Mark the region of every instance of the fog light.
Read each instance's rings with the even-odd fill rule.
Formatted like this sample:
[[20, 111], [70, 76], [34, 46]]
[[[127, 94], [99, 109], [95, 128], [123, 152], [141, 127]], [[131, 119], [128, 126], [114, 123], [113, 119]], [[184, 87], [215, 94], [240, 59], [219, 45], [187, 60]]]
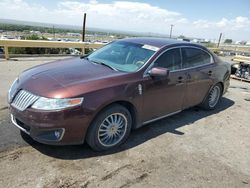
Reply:
[[54, 134], [57, 139], [59, 139], [61, 135], [60, 131], [55, 131]]
[[64, 129], [55, 129], [57, 130], [52, 130], [40, 132], [41, 133], [37, 135], [37, 138], [41, 139], [39, 140], [48, 141], [60, 141], [62, 138], [64, 134]]

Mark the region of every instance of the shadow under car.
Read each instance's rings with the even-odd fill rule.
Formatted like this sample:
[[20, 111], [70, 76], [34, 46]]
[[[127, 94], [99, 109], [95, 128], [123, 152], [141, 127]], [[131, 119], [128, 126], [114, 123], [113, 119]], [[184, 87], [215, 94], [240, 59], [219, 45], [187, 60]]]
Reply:
[[189, 109], [183, 111], [177, 114], [149, 124], [138, 129], [132, 131], [127, 141], [123, 144], [117, 148], [112, 150], [101, 152], [97, 152], [92, 150], [87, 144], [70, 146], [57, 146], [45, 145], [37, 142], [33, 140], [27, 135], [23, 132], [22, 135], [23, 139], [34, 148], [40, 152], [44, 154], [55, 158], [67, 160], [71, 160], [89, 158], [99, 156], [107, 155], [120, 152], [137, 146], [147, 141], [166, 133], [171, 133], [180, 135], [184, 135], [186, 133], [176, 130], [181, 127], [190, 125], [196, 121], [220, 112], [234, 105], [234, 101], [224, 97], [222, 97], [221, 101], [216, 109], [211, 111], [205, 111], [198, 107], [193, 107]]

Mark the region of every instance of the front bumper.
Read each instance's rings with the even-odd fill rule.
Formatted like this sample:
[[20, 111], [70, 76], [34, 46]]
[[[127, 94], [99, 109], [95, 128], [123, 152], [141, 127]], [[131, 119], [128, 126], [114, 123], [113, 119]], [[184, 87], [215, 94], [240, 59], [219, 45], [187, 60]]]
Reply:
[[[62, 139], [64, 135], [65, 131], [65, 129], [63, 128], [50, 129], [42, 130], [37, 129], [30, 129], [30, 126], [24, 124], [24, 123], [17, 119], [11, 114], [11, 120], [14, 125], [22, 131], [31, 136], [32, 135], [32, 137], [35, 140], [42, 143], [59, 143]], [[30, 130], [32, 130], [32, 134], [31, 133]]]
[[32, 109], [27, 109], [24, 111], [20, 111], [11, 106], [10, 105], [11, 120], [14, 125], [22, 131], [31, 136], [35, 140], [42, 143], [53, 145], [60, 145], [83, 144], [85, 136], [90, 120], [90, 116], [87, 114], [84, 115], [84, 110], [80, 107], [60, 111], [50, 112], [43, 111], [39, 111]]

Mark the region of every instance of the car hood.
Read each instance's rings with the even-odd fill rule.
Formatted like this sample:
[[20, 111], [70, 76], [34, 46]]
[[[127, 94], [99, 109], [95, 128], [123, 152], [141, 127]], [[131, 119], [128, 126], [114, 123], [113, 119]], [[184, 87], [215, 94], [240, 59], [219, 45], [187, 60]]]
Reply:
[[100, 89], [104, 87], [109, 87], [114, 84], [118, 84], [124, 79], [119, 78], [129, 74], [127, 73], [113, 70], [108, 67], [101, 65], [92, 63], [87, 60], [78, 58], [70, 58], [65, 60], [61, 60], [36, 66], [23, 72], [19, 77], [19, 89], [24, 89], [37, 95], [46, 97], [55, 98], [63, 98], [72, 97], [95, 90]]

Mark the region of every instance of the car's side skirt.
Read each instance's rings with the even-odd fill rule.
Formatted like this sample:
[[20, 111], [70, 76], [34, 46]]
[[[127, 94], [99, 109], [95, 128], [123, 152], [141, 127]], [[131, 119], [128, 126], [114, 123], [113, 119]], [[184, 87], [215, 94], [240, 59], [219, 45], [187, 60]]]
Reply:
[[158, 120], [171, 116], [176, 114], [182, 111], [183, 110], [178, 110], [178, 111], [167, 114], [163, 116], [159, 117], [146, 121], [141, 124], [144, 125], [145, 125]]

